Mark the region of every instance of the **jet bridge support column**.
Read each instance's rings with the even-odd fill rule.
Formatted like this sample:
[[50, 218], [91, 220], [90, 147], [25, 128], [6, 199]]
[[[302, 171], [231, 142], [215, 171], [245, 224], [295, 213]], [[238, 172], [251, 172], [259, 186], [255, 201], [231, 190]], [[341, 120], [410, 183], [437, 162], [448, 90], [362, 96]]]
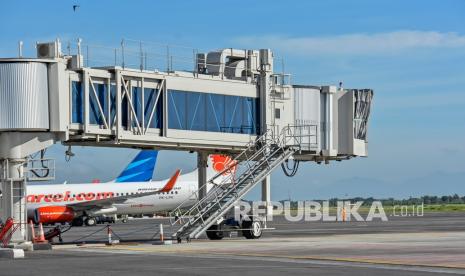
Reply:
[[261, 199], [265, 204], [265, 222], [264, 220], [265, 225], [264, 226], [266, 227], [267, 220], [268, 216], [272, 215], [273, 209], [271, 202], [271, 186], [270, 188], [271, 180], [271, 176], [269, 175], [262, 181], [261, 194]]
[[[1, 171], [0, 176], [2, 196], [1, 218], [4, 222], [8, 218], [12, 217], [15, 223], [20, 223], [20, 227], [14, 232], [11, 238], [11, 243], [19, 243], [27, 241], [27, 213], [25, 195], [26, 197], [26, 181], [24, 173], [24, 166], [25, 160], [21, 155], [21, 146], [14, 146], [6, 150], [8, 155], [0, 157], [1, 163]], [[1, 143], [2, 150], [9, 146], [9, 143]]]
[[0, 133], [0, 179], [2, 195], [0, 218], [4, 221], [9, 217], [13, 218], [15, 223], [20, 223], [20, 227], [15, 231], [11, 239], [11, 243], [18, 244], [28, 240], [27, 222], [26, 189], [27, 191], [25, 167], [26, 157], [33, 153], [45, 148], [53, 144], [55, 140], [53, 134], [47, 133], [36, 134], [38, 133], [7, 132], [5, 133]]
[[26, 225], [27, 219], [27, 212], [25, 199], [26, 193], [26, 181], [24, 176], [23, 165], [25, 161], [24, 159], [16, 158], [3, 159], [2, 165], [3, 175], [1, 180], [2, 198], [2, 219], [5, 220], [9, 217], [12, 217], [15, 223], [20, 223], [20, 227], [13, 233], [11, 240], [12, 243], [20, 243], [27, 240], [27, 229]]
[[207, 180], [207, 174], [208, 158], [208, 154], [204, 152], [198, 152], [197, 160], [198, 174], [198, 190], [199, 200], [200, 200], [206, 196], [207, 192], [206, 186], [203, 186], [206, 184]]

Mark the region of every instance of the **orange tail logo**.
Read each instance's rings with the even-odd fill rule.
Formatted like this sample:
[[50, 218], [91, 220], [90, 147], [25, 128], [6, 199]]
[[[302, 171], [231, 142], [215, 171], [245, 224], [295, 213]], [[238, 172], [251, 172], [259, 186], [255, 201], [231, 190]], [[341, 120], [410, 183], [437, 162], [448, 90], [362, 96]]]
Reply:
[[211, 155], [210, 157], [212, 160], [213, 165], [213, 169], [218, 173], [221, 172], [229, 167], [231, 169], [229, 170], [224, 172], [223, 175], [228, 175], [231, 173], [235, 174], [237, 161], [234, 160], [230, 157], [226, 155]]

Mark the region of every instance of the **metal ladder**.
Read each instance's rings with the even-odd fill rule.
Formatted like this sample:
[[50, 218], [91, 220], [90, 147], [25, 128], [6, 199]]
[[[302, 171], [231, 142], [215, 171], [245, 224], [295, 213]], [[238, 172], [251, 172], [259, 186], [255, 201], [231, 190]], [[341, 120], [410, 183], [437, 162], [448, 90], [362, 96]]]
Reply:
[[[244, 151], [226, 164], [225, 169], [210, 179], [184, 202], [172, 211], [170, 218], [174, 215], [175, 219], [170, 221], [172, 226], [179, 224], [182, 226], [172, 235], [179, 240], [183, 238], [197, 238], [212, 225], [218, 222], [227, 211], [250, 190], [259, 183], [278, 166], [290, 157], [297, 151], [300, 150], [302, 139], [301, 131], [296, 131], [295, 126], [288, 126], [283, 129], [279, 135], [273, 135], [272, 131], [268, 131], [254, 141], [249, 143]], [[189, 206], [191, 197], [199, 198], [199, 191], [203, 189], [207, 192], [207, 187], [211, 187], [206, 196], [196, 202], [193, 206]]]

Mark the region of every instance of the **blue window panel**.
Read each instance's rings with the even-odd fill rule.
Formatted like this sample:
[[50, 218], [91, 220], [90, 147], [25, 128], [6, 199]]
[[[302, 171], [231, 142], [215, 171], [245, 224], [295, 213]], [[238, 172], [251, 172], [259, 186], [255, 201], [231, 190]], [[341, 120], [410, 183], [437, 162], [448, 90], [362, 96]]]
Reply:
[[[156, 122], [154, 126], [161, 129], [162, 127], [163, 106], [164, 96], [162, 93], [159, 97], [158, 104], [157, 102], [156, 112], [152, 121], [152, 122]], [[156, 89], [156, 94], [161, 93], [161, 91], [157, 90]]]
[[260, 129], [261, 129], [260, 125], [261, 125], [260, 119], [261, 121], [260, 110], [260, 102], [258, 98], [254, 98], [254, 116], [255, 114], [254, 120], [255, 118], [254, 125], [255, 129], [254, 130], [254, 134], [260, 134]]
[[232, 133], [253, 134], [258, 134], [260, 129], [259, 124], [259, 102], [257, 98], [235, 96], [223, 95], [218, 94], [169, 90], [168, 109], [168, 127], [175, 129]]
[[242, 97], [236, 96], [225, 96], [225, 117], [226, 127], [223, 132], [237, 133], [241, 133], [242, 122], [243, 104]]
[[152, 128], [156, 127], [154, 126], [153, 117], [149, 127], [148, 122], [150, 118], [151, 112], [155, 103], [156, 95], [156, 90], [154, 89], [148, 88], [144, 88], [144, 125], [148, 127]]
[[254, 133], [254, 102], [252, 98], [245, 98], [244, 96], [243, 101], [243, 116], [242, 120], [243, 130], [244, 133], [250, 134]]
[[259, 134], [259, 129], [260, 131], [259, 124], [260, 126], [259, 117], [259, 100], [256, 98], [247, 98], [246, 103], [246, 107], [245, 111], [246, 123], [249, 127], [247, 133], [252, 134]]
[[[136, 114], [137, 120], [139, 123], [139, 125], [142, 125], [142, 96], [141, 91], [142, 91], [140, 87], [133, 87], [132, 90], [132, 101], [135, 114]], [[137, 126], [135, 118], [132, 118], [132, 126], [135, 127]], [[131, 114], [133, 117], [132, 113]]]
[[[89, 104], [90, 109], [89, 120], [90, 124], [94, 124], [103, 125], [104, 123], [102, 114], [101, 114], [99, 109], [97, 100], [90, 84], [89, 85], [89, 94], [90, 106]], [[106, 94], [107, 86], [103, 84], [94, 83], [95, 90], [103, 112], [105, 112], [107, 104], [106, 102], [107, 100]]]
[[[129, 112], [129, 105], [127, 97], [126, 96], [122, 99], [121, 104], [121, 123], [123, 127], [127, 130], [128, 129], [128, 125], [129, 119], [128, 120]], [[122, 86], [121, 88], [122, 92], [124, 88]]]
[[157, 97], [159, 92], [159, 90], [151, 88], [144, 88], [144, 125], [149, 127], [150, 128], [161, 128], [162, 105], [163, 100], [161, 94], [156, 107], [156, 108], [149, 126], [148, 125], [151, 113], [155, 103]]
[[207, 109], [206, 114], [206, 131], [221, 132], [226, 127], [225, 120], [225, 95], [215, 94], [207, 94], [206, 99], [206, 105]]
[[81, 82], [73, 81], [72, 82], [72, 123], [78, 123], [82, 124], [84, 120], [83, 121], [84, 107], [84, 94], [82, 88]]
[[187, 93], [187, 104], [188, 102], [187, 111], [187, 116], [188, 130], [206, 131], [206, 108], [205, 104], [206, 94], [204, 93], [194, 93], [190, 92], [192, 93]]
[[186, 92], [174, 90], [169, 91], [168, 108], [168, 127], [175, 129], [187, 129], [187, 122], [186, 115], [187, 111], [186, 98]]
[[115, 85], [111, 85], [110, 88], [110, 118], [109, 123], [111, 127], [115, 122], [116, 120], [116, 87]]

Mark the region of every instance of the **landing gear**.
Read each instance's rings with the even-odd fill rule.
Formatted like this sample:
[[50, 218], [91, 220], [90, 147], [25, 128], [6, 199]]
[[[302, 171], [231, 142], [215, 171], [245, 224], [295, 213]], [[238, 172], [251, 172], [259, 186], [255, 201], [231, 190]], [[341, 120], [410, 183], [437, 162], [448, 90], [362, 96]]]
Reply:
[[224, 233], [221, 229], [220, 225], [211, 225], [206, 232], [207, 237], [211, 240], [219, 240], [223, 239], [224, 235]]
[[77, 217], [76, 219], [75, 217], [71, 223], [72, 226], [82, 226], [84, 225], [84, 221], [82, 217]]
[[85, 220], [86, 227], [87, 226], [95, 226], [97, 223], [96, 219], [93, 217], [87, 217]]
[[262, 235], [262, 226], [260, 222], [258, 221], [249, 220], [247, 221], [244, 220], [242, 223], [242, 229], [243, 227], [242, 234], [245, 238], [246, 236], [246, 239], [257, 239], [261, 237]]
[[97, 224], [97, 220], [93, 217], [82, 216], [74, 218], [72, 222], [71, 223], [72, 226], [84, 226], [82, 225], [90, 226], [94, 226]]
[[123, 223], [127, 223], [128, 221], [128, 215], [122, 215], [120, 216], [119, 217], [120, 221]]

